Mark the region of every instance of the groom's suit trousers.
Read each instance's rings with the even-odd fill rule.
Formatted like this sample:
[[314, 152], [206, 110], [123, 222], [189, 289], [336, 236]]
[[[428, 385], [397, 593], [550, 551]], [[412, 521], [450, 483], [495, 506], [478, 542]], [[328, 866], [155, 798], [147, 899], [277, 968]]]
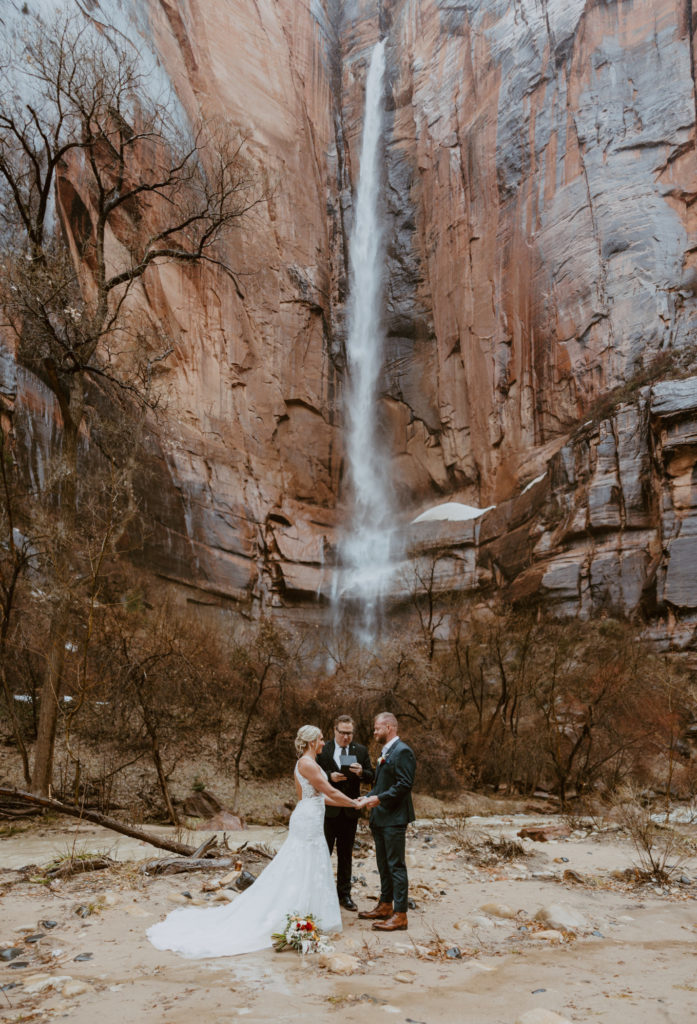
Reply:
[[406, 913], [408, 908], [408, 878], [405, 857], [406, 825], [371, 827], [375, 843], [376, 860], [381, 883], [380, 902], [393, 903], [395, 913]]

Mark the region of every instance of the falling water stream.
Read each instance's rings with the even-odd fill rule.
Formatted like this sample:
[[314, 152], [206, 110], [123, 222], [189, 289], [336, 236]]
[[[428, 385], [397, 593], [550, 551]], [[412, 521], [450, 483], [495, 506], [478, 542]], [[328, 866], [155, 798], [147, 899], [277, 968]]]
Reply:
[[349, 243], [349, 297], [347, 307], [347, 337], [348, 385], [345, 393], [347, 466], [351, 511], [347, 526], [338, 543], [339, 566], [334, 578], [333, 596], [338, 610], [355, 609], [357, 632], [367, 642], [377, 633], [381, 600], [392, 574], [393, 517], [389, 465], [379, 434], [377, 413], [378, 385], [383, 363], [382, 309], [383, 305], [384, 245], [381, 211], [385, 46], [384, 39], [373, 48], [367, 77], [359, 178], [354, 210], [354, 221]]

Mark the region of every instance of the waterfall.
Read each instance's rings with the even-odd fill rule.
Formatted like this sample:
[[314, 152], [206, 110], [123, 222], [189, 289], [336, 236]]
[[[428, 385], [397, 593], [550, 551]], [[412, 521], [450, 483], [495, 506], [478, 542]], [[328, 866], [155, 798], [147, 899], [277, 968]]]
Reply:
[[345, 393], [347, 480], [351, 503], [351, 513], [347, 528], [338, 541], [339, 568], [334, 576], [333, 597], [340, 607], [358, 607], [360, 634], [366, 641], [375, 636], [381, 600], [391, 576], [392, 512], [389, 463], [379, 437], [377, 413], [378, 386], [383, 360], [382, 307], [383, 299], [384, 244], [381, 216], [381, 205], [385, 48], [384, 39], [373, 48], [367, 77], [359, 178], [354, 210], [354, 220], [349, 242], [349, 296], [347, 306], [347, 341], [348, 383]]

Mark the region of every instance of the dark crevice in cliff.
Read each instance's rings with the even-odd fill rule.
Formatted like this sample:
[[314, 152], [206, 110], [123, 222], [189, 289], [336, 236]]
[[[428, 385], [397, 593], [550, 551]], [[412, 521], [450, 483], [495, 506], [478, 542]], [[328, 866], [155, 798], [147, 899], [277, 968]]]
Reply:
[[689, 48], [690, 60], [690, 67], [693, 86], [693, 97], [695, 104], [695, 122], [697, 125], [697, 82], [695, 78], [695, 35], [697, 31], [697, 25], [695, 25], [695, 15], [693, 7], [693, 0], [685, 0], [686, 4], [687, 26]]

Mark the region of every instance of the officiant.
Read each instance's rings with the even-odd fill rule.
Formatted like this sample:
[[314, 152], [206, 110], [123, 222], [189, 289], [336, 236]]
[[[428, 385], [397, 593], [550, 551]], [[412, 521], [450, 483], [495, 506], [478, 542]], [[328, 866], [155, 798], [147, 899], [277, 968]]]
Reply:
[[[353, 799], [359, 797], [361, 783], [372, 784], [374, 774], [367, 747], [353, 741], [354, 723], [350, 715], [342, 714], [337, 717], [334, 724], [334, 739], [326, 743], [317, 758], [317, 762], [327, 774], [333, 786]], [[348, 910], [354, 911], [358, 909], [351, 897], [352, 857], [359, 812], [351, 808], [325, 806], [324, 831], [330, 854], [337, 848], [337, 891], [340, 905]]]

